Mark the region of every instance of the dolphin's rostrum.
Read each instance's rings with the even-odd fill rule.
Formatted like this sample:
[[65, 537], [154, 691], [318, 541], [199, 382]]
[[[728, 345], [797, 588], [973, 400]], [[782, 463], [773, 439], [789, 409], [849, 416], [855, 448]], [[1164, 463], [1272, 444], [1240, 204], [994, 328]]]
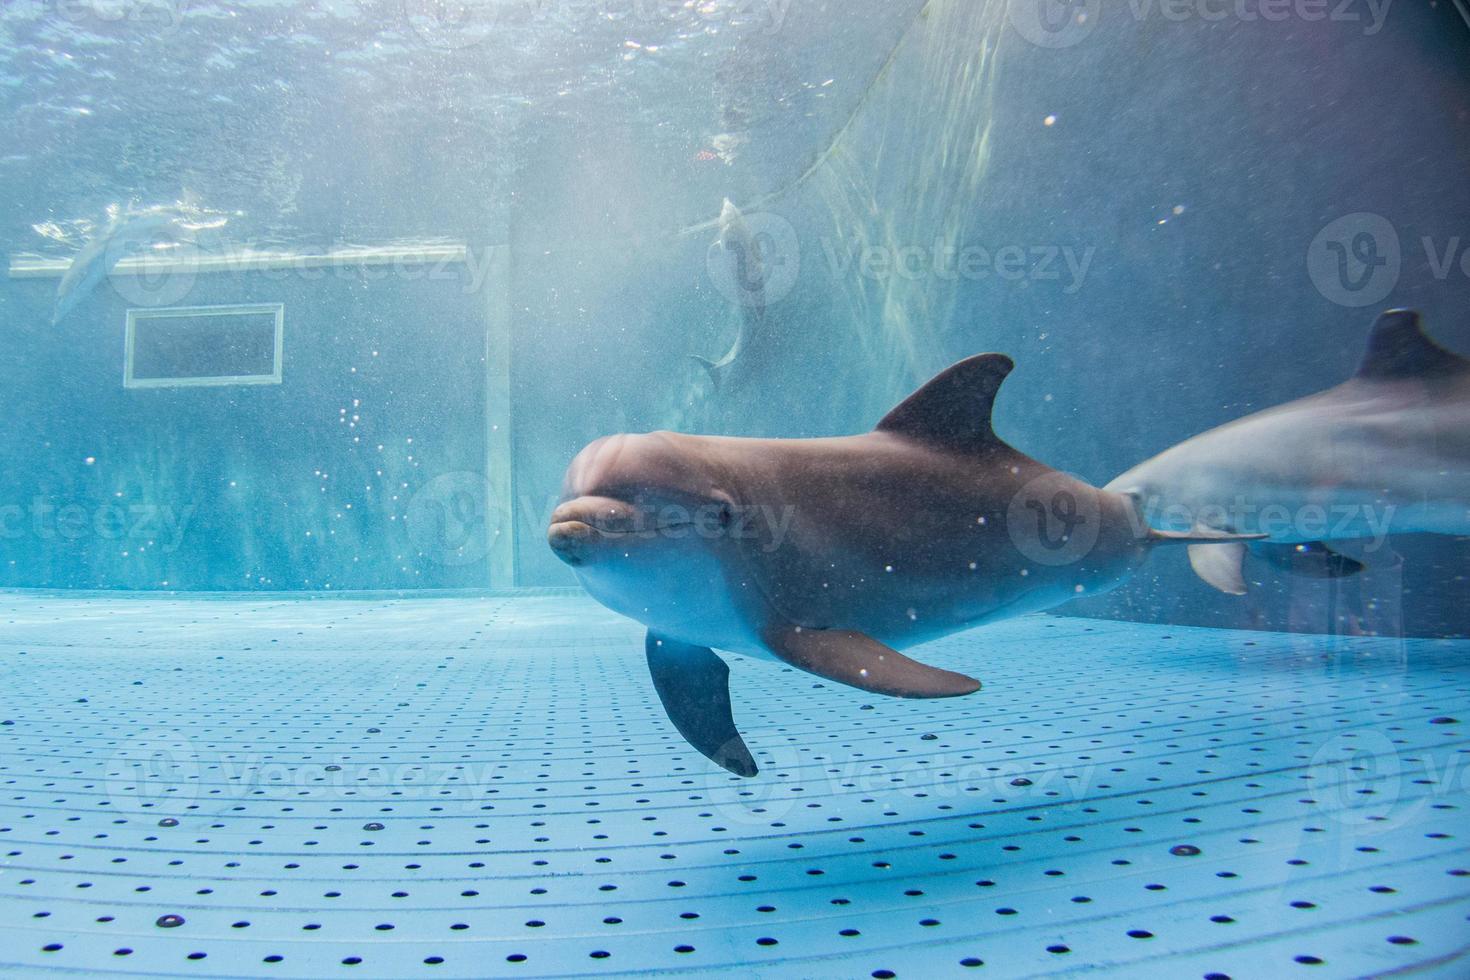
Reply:
[[963, 696], [981, 687], [972, 677], [916, 662], [896, 650], [986, 622], [1051, 607], [1077, 595], [1102, 592], [1122, 582], [1157, 542], [1236, 539], [1218, 531], [1176, 534], [1142, 528], [1130, 497], [1097, 489], [1014, 450], [994, 434], [990, 418], [996, 393], [1013, 365], [1003, 354], [983, 354], [956, 363], [913, 394], [866, 434], [833, 438], [781, 440], [691, 436], [665, 432], [605, 437], [587, 446], [570, 465], [549, 530], [549, 544], [596, 600], [647, 625], [646, 652], [656, 689], [674, 725], [697, 750], [733, 773], [753, 776], [757, 766], [733, 723], [726, 666], [714, 649], [773, 660], [873, 693], [916, 698]]

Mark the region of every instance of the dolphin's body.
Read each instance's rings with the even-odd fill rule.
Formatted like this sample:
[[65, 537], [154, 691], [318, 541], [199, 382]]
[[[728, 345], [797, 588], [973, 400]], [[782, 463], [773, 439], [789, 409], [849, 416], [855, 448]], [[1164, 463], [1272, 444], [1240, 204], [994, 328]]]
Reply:
[[698, 355], [690, 356], [708, 372], [716, 392], [738, 388], [761, 369], [759, 350], [769, 342], [766, 302], [768, 271], [763, 264], [760, 246], [737, 207], [725, 198], [718, 222], [718, 237], [709, 247], [708, 260], [712, 268], [722, 268], [722, 277], [732, 284], [738, 295], [741, 318], [740, 328], [732, 345], [719, 360], [713, 361]]
[[[1356, 375], [1332, 389], [1242, 418], [1192, 438], [1131, 469], [1108, 484], [1107, 489], [1136, 496], [1149, 522], [1177, 530], [1200, 527], [1269, 534], [1269, 541], [1251, 546], [1265, 557], [1308, 574], [1341, 575], [1361, 570], [1362, 564], [1335, 553], [1323, 541], [1372, 538], [1379, 542], [1390, 531], [1470, 535], [1470, 361], [1440, 347], [1423, 333], [1416, 312], [1396, 309], [1380, 316]], [[1241, 595], [1246, 589], [1241, 563], [1246, 550], [1242, 544], [1199, 544], [1190, 548], [1191, 563], [1203, 579], [1223, 591]]]
[[610, 436], [588, 445], [572, 463], [548, 533], [551, 546], [598, 601], [649, 626], [646, 649], [656, 688], [676, 728], [703, 754], [736, 774], [753, 775], [757, 769], [732, 720], [725, 667], [713, 648], [782, 662], [870, 692], [908, 698], [965, 695], [980, 688], [974, 679], [913, 661], [895, 650], [976, 625], [1057, 605], [1082, 593], [1099, 593], [1120, 584], [1158, 541], [1202, 539], [1139, 530], [1132, 500], [1091, 487], [1018, 452], [997, 437], [991, 427], [992, 400], [1013, 363], [1001, 354], [968, 358], [940, 374], [887, 415], [873, 432], [845, 437], [785, 441], [660, 433]]
[[58, 284], [51, 323], [55, 326], [111, 273], [121, 259], [149, 245], [164, 232], [174, 231], [178, 215], [154, 210], [115, 219], [79, 251]]

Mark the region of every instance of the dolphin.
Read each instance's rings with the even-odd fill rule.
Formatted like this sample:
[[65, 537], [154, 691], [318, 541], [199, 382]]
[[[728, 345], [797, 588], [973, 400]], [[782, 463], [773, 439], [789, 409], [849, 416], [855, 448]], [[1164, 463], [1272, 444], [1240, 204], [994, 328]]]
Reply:
[[[1272, 562], [1302, 574], [1331, 577], [1354, 574], [1365, 566], [1325, 542], [1371, 538], [1370, 551], [1391, 531], [1470, 535], [1470, 360], [1444, 349], [1424, 333], [1417, 312], [1391, 309], [1377, 318], [1356, 374], [1334, 388], [1242, 418], [1198, 435], [1125, 472], [1105, 488], [1135, 497], [1146, 520], [1175, 530], [1202, 528], [1269, 535], [1267, 540], [1249, 547]], [[1193, 545], [1189, 550], [1191, 565], [1204, 581], [1229, 594], [1246, 592], [1242, 563], [1248, 548], [1238, 543]]]
[[1219, 531], [1138, 533], [1133, 501], [1123, 494], [1099, 490], [1022, 454], [998, 438], [991, 425], [993, 401], [1013, 362], [999, 353], [965, 359], [940, 373], [890, 412], [871, 433], [843, 437], [783, 440], [656, 433], [611, 435], [589, 444], [570, 464], [548, 531], [549, 544], [597, 601], [648, 626], [645, 649], [655, 688], [675, 728], [704, 756], [739, 776], [755, 775], [757, 767], [733, 720], [727, 666], [714, 649], [783, 663], [871, 693], [914, 698], [965, 696], [981, 686], [970, 676], [924, 665], [897, 650], [973, 626], [1051, 607], [1082, 594], [1101, 593], [1121, 583], [1157, 543], [1236, 539]]
[[176, 224], [179, 216], [165, 211], [152, 210], [116, 218], [99, 234], [86, 244], [74, 258], [58, 284], [51, 323], [54, 327], [111, 273], [121, 259], [152, 243], [157, 236], [166, 231], [180, 238]]
[[731, 283], [737, 293], [741, 314], [741, 324], [733, 344], [719, 360], [714, 361], [698, 355], [689, 355], [707, 371], [717, 392], [740, 384], [758, 366], [751, 363], [753, 351], [767, 340], [767, 295], [768, 271], [763, 264], [760, 245], [737, 207], [727, 197], [723, 202], [716, 240], [709, 246], [707, 258], [708, 268], [720, 271], [721, 279]]

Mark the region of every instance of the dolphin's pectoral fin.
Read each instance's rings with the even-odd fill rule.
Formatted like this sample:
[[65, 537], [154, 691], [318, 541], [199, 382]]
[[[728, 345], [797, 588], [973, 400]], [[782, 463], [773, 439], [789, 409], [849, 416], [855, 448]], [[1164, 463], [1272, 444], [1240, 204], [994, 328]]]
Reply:
[[905, 656], [862, 633], [838, 629], [810, 629], [794, 626], [783, 626], [767, 630], [763, 638], [772, 653], [786, 663], [819, 676], [873, 693], [910, 698], [933, 698], [966, 695], [981, 689], [980, 682], [965, 675], [928, 666]]
[[1331, 578], [1346, 577], [1362, 572], [1366, 566], [1361, 562], [1333, 550], [1321, 541], [1297, 544], [1257, 545], [1253, 549], [1258, 555], [1284, 571], [1302, 576], [1316, 578]]
[[1165, 530], [1148, 529], [1144, 539], [1153, 544], [1201, 544], [1255, 541], [1269, 537], [1264, 533], [1238, 534], [1233, 532], [1198, 526], [1186, 532], [1177, 532]]
[[655, 688], [670, 720], [690, 745], [716, 764], [740, 776], [754, 776], [759, 770], [734, 723], [728, 687], [728, 666], [709, 648], [689, 645], [661, 637], [650, 631], [646, 638], [646, 656]]
[[1199, 577], [1218, 590], [1231, 595], [1244, 595], [1247, 590], [1242, 567], [1247, 548], [1242, 542], [1215, 544], [1190, 544], [1187, 550], [1191, 566]]

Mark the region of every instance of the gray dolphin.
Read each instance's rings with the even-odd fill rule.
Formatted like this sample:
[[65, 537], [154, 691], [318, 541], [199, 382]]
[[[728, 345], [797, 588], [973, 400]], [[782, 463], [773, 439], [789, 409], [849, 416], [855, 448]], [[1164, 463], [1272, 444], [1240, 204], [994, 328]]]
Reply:
[[1157, 542], [1235, 539], [1220, 532], [1140, 532], [1131, 498], [1097, 489], [1019, 453], [996, 436], [991, 425], [992, 401], [1013, 365], [1007, 356], [986, 353], [961, 361], [938, 375], [890, 412], [871, 433], [846, 437], [784, 440], [693, 436], [664, 432], [606, 437], [589, 444], [571, 463], [548, 531], [549, 544], [597, 601], [648, 626], [646, 653], [656, 689], [675, 727], [699, 752], [734, 773], [753, 776], [757, 767], [733, 722], [725, 665], [713, 648], [778, 661], [872, 693], [917, 698], [969, 695], [981, 685], [968, 676], [923, 665], [896, 650], [965, 628], [1057, 605], [1080, 594], [1102, 593], [1123, 581]]
[[177, 227], [178, 215], [157, 209], [145, 212], [116, 218], [77, 253], [58, 284], [51, 323], [55, 326], [108, 276], [122, 259], [153, 243], [155, 238], [168, 231], [175, 239], [184, 237]]
[[[1369, 538], [1379, 545], [1389, 532], [1427, 532], [1470, 536], [1470, 361], [1441, 347], [1423, 332], [1417, 312], [1391, 309], [1377, 319], [1356, 375], [1334, 388], [1239, 419], [1194, 437], [1137, 466], [1110, 482], [1106, 489], [1135, 496], [1150, 523], [1177, 530], [1203, 528], [1268, 534], [1270, 540], [1250, 547], [1274, 563], [1308, 575], [1339, 576], [1362, 570], [1362, 564], [1331, 549], [1324, 541]], [[1190, 548], [1190, 562], [1201, 578], [1222, 591], [1241, 595], [1247, 590], [1242, 567], [1245, 544], [1200, 544]]]
[[718, 235], [709, 248], [707, 257], [708, 267], [718, 272], [736, 292], [741, 314], [740, 328], [732, 345], [720, 359], [714, 361], [698, 355], [689, 355], [708, 372], [716, 391], [738, 386], [758, 368], [754, 354], [767, 340], [767, 286], [769, 275], [762, 260], [761, 247], [737, 207], [728, 198], [724, 200], [718, 222]]

